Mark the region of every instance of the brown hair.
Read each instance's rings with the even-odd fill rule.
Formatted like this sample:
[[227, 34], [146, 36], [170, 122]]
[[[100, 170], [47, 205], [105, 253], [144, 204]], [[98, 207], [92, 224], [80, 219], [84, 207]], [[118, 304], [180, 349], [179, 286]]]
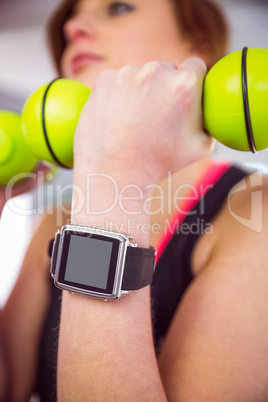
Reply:
[[182, 35], [192, 43], [192, 51], [195, 51], [204, 56], [209, 68], [218, 60], [226, 54], [229, 44], [229, 27], [221, 7], [212, 0], [172, 0], [180, 29]]
[[[180, 30], [184, 37], [192, 42], [193, 46], [192, 50], [200, 54], [204, 55], [209, 68], [219, 59], [226, 54], [228, 46], [228, 26], [221, 9], [213, 0], [171, 0], [174, 6], [175, 12]], [[55, 11], [50, 20], [47, 28], [48, 38], [48, 42], [57, 71], [61, 74], [60, 64], [63, 51], [66, 45], [66, 41], [63, 32], [63, 25], [72, 15], [74, 6], [78, 0], [64, 0]]]

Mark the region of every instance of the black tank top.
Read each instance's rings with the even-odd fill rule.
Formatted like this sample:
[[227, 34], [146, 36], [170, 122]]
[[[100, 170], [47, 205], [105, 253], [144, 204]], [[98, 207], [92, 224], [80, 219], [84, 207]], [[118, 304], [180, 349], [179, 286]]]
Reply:
[[[240, 169], [235, 167], [230, 167], [205, 195], [202, 201], [206, 207], [202, 212], [198, 202], [194, 208], [184, 221], [184, 228], [183, 235], [179, 230], [174, 234], [166, 248], [162, 254], [157, 264], [153, 283], [151, 287], [153, 327], [155, 336], [156, 350], [161, 346], [161, 342], [165, 335], [177, 307], [187, 287], [193, 279], [191, 268], [191, 257], [193, 249], [199, 237], [217, 214], [225, 201], [231, 188], [245, 177], [246, 173]], [[58, 340], [61, 299], [61, 291], [54, 286], [51, 279], [51, 302], [45, 322], [41, 341], [38, 367], [37, 392], [40, 396], [41, 402], [50, 402], [57, 401], [56, 390], [56, 376]]]

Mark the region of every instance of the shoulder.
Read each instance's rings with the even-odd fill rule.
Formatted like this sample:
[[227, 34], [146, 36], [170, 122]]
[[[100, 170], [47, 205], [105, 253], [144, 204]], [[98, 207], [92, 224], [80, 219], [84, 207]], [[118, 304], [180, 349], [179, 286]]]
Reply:
[[214, 258], [222, 253], [226, 259], [232, 258], [232, 260], [237, 256], [244, 253], [246, 257], [252, 252], [255, 256], [256, 261], [260, 260], [262, 252], [266, 251], [268, 230], [268, 176], [258, 172], [250, 172], [247, 176], [234, 186], [230, 190], [221, 209], [219, 211], [212, 223], [212, 229], [208, 235], [203, 235], [199, 240], [196, 246], [193, 257], [193, 267], [196, 274], [206, 267], [208, 261]]
[[223, 207], [216, 218], [214, 222], [215, 245], [220, 245], [228, 244], [235, 239], [240, 243], [247, 240], [259, 239], [261, 245], [267, 234], [268, 224], [268, 176], [258, 172], [248, 173], [248, 175], [230, 190]]
[[267, 218], [268, 210], [267, 197], [268, 199], [268, 176], [260, 172], [250, 172], [246, 177], [230, 190], [227, 202], [221, 214], [223, 219], [227, 218], [228, 219], [233, 220], [233, 226], [237, 222], [254, 231], [259, 232], [261, 231]]
[[[221, 392], [230, 400], [251, 401], [266, 401], [268, 393], [267, 383], [268, 377], [268, 360], [263, 357], [267, 355], [268, 345], [267, 333], [268, 329], [267, 315], [268, 311], [268, 256], [267, 249], [268, 227], [268, 179], [264, 176], [250, 175], [232, 189], [224, 205], [213, 222], [213, 234], [200, 237], [194, 256], [197, 269], [195, 278], [189, 286], [175, 315], [161, 354], [167, 353], [167, 368], [170, 364], [174, 372], [168, 374], [175, 380], [192, 378], [192, 382], [185, 380], [185, 387], [197, 397], [204, 394], [204, 400], [219, 400]], [[209, 383], [209, 388], [203, 386]]]
[[233, 187], [230, 190], [223, 207], [215, 220], [214, 225], [216, 241], [219, 242], [224, 242], [228, 240], [224, 235], [229, 234], [228, 238], [232, 238], [238, 234], [243, 234], [243, 237], [255, 237], [257, 233], [259, 238], [263, 237], [264, 234], [267, 227], [268, 211], [268, 176], [257, 172], [250, 173], [242, 180]]

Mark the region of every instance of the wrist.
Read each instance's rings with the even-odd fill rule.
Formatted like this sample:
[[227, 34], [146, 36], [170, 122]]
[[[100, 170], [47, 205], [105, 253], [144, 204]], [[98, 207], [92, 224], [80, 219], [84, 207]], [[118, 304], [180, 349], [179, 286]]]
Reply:
[[115, 171], [107, 173], [103, 170], [95, 170], [85, 174], [79, 169], [75, 170], [74, 175], [74, 187], [72, 203], [72, 223], [81, 224], [131, 235], [138, 244], [144, 247], [149, 247], [150, 227], [150, 204], [153, 192], [154, 184], [144, 175], [134, 172]]
[[80, 184], [88, 174], [99, 174], [108, 175], [114, 178], [118, 183], [120, 185], [130, 184], [137, 185], [145, 189], [150, 185], [158, 183], [161, 179], [161, 174], [157, 168], [150, 168], [145, 164], [137, 159], [133, 162], [129, 159], [127, 154], [123, 157], [106, 157], [108, 158], [99, 157], [97, 161], [88, 160], [86, 155], [77, 155], [74, 162], [74, 181]]
[[125, 235], [121, 233], [93, 228], [82, 225], [65, 225], [57, 233], [55, 239], [52, 244], [51, 253], [51, 262], [50, 271], [56, 286], [69, 292], [106, 300], [116, 300], [122, 295], [127, 294], [131, 291], [140, 289], [147, 286], [152, 283], [155, 263], [155, 252], [153, 248], [142, 248], [137, 245], [129, 235]]

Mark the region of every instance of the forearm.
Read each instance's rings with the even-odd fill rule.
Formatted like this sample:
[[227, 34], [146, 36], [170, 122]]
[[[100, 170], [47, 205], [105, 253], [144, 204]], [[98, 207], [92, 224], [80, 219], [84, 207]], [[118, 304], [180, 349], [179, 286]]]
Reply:
[[[12, 383], [9, 395], [9, 402], [14, 401], [25, 401], [29, 399], [35, 385], [37, 373], [37, 365], [41, 338], [45, 320], [51, 299], [51, 294], [49, 272], [49, 258], [47, 254], [47, 244], [57, 229], [56, 222], [56, 212], [55, 215], [46, 215], [43, 219], [35, 232], [27, 249], [18, 277], [10, 295], [3, 308], [3, 329], [6, 340], [5, 349], [8, 354], [9, 364], [11, 369], [9, 378]], [[55, 334], [58, 329], [55, 324]]]
[[[167, 176], [168, 172], [174, 172], [205, 156], [210, 150], [211, 140], [201, 132], [201, 99], [203, 80], [206, 69], [204, 62], [197, 58], [190, 58], [178, 68], [174, 64], [151, 62], [142, 67], [127, 67], [123, 71], [109, 70], [102, 73], [96, 81], [91, 95], [82, 112], [76, 131], [74, 145], [74, 164], [73, 223], [94, 225], [119, 232], [127, 232], [140, 247], [148, 247], [150, 230], [150, 199], [152, 195], [152, 183], [158, 183]], [[63, 299], [59, 346], [58, 377], [59, 400], [85, 400], [89, 398], [93, 400], [164, 401], [166, 397], [159, 373], [153, 346], [149, 287], [124, 296], [116, 302], [104, 302], [78, 296], [64, 295]], [[101, 180], [94, 183], [88, 192], [87, 172], [111, 176], [114, 187]], [[115, 199], [114, 194], [124, 195], [123, 199]], [[90, 209], [85, 202], [90, 201]], [[92, 215], [92, 210], [100, 213]], [[187, 85], [185, 78], [186, 69]]]
[[[129, 400], [150, 401], [165, 400], [165, 396], [158, 370], [154, 349], [151, 324], [150, 295], [148, 287], [124, 296], [114, 302], [105, 302], [85, 297], [63, 294], [59, 348], [58, 373], [58, 392], [59, 400], [85, 400], [90, 394], [92, 400]], [[131, 200], [125, 201], [123, 210], [117, 205], [113, 210], [94, 217], [87, 213], [85, 205], [81, 212], [73, 214], [73, 220], [77, 223], [82, 223], [92, 225], [99, 223], [103, 226], [109, 224], [119, 225], [123, 232], [128, 228], [134, 240], [140, 246], [149, 246], [149, 236], [137, 228], [149, 223], [149, 216], [142, 211], [143, 200]], [[95, 184], [91, 199], [91, 210], [104, 210], [104, 204], [111, 205], [113, 194], [105, 185], [104, 181], [99, 180]], [[137, 225], [135, 229], [133, 216], [129, 213], [142, 209], [136, 220]], [[118, 184], [121, 189], [124, 182], [119, 180]], [[143, 186], [142, 193], [147, 194]], [[133, 191], [129, 188], [128, 195]], [[128, 220], [133, 220], [130, 226]]]
[[[5, 400], [5, 397], [7, 389], [7, 378], [8, 380], [7, 371], [7, 364], [4, 351], [5, 350], [3, 342], [2, 318], [2, 312], [0, 309], [0, 400]], [[1, 217], [4, 206], [4, 203], [0, 196], [0, 220], [1, 222]]]
[[46, 286], [45, 278], [41, 278], [34, 274], [22, 280], [20, 276], [5, 306], [4, 313], [4, 333], [6, 341], [5, 346], [5, 350], [7, 354], [10, 368], [10, 373], [9, 378], [12, 385], [9, 394], [9, 401], [27, 400], [29, 399], [36, 381], [39, 346], [46, 312], [49, 301], [49, 290]]
[[142, 289], [116, 302], [105, 302], [88, 299], [78, 296], [64, 295], [62, 309], [60, 337], [58, 380], [58, 392], [59, 400], [86, 400], [89, 394], [93, 400], [115, 400], [152, 401], [165, 400], [163, 389], [161, 384], [154, 352], [150, 321], [148, 289]]
[[2, 324], [2, 312], [0, 309], [0, 400], [3, 401], [5, 400], [8, 388], [8, 366], [5, 351], [3, 335]]

